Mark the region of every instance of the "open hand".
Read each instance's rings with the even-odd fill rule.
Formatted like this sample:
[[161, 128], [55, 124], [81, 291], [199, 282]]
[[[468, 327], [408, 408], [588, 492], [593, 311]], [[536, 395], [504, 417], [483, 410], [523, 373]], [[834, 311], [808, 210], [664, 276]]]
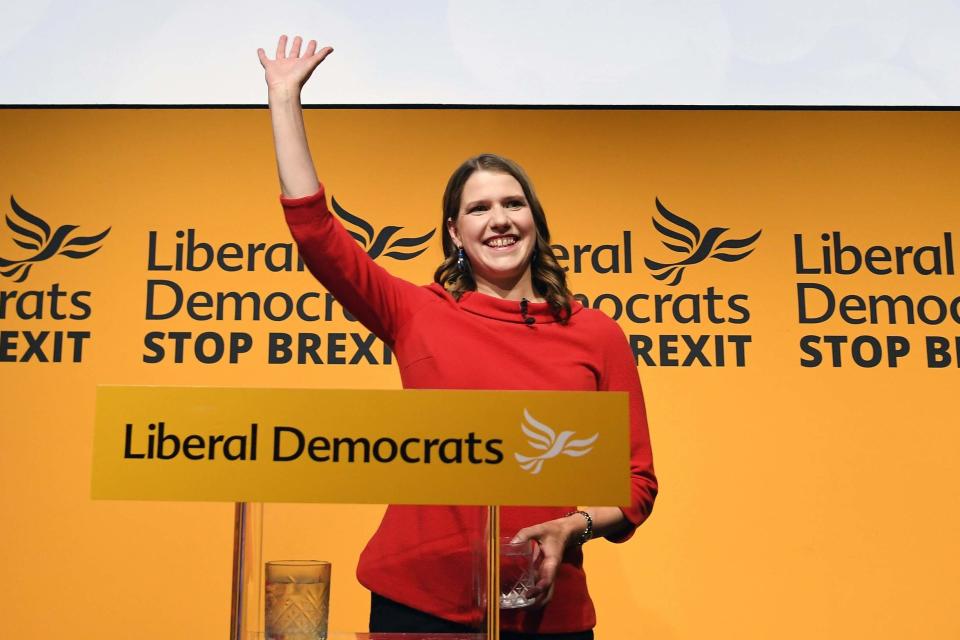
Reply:
[[330, 47], [325, 47], [317, 51], [317, 42], [313, 39], [307, 43], [306, 49], [301, 56], [302, 37], [295, 36], [287, 51], [288, 38], [285, 34], [279, 38], [275, 59], [270, 59], [261, 47], [257, 52], [261, 63], [265, 70], [266, 81], [269, 88], [282, 88], [299, 90], [306, 82], [319, 64], [334, 50]]

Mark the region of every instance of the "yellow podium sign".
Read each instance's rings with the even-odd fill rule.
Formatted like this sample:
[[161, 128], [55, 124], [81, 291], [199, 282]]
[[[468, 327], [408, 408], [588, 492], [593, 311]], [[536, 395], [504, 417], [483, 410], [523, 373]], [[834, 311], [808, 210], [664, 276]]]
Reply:
[[92, 490], [95, 499], [178, 500], [264, 502], [549, 505], [594, 504], [627, 505], [629, 501], [629, 409], [626, 393], [427, 390], [332, 390], [145, 387], [99, 387], [97, 393]]

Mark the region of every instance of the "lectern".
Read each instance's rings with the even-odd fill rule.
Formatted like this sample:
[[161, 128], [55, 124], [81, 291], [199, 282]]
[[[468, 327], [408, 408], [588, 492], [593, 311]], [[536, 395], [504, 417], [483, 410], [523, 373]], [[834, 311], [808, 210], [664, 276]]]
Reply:
[[630, 497], [630, 462], [629, 407], [626, 393], [517, 391], [261, 389], [114, 386], [98, 388], [92, 481], [94, 499], [226, 501], [235, 502], [231, 622], [231, 640], [250, 640], [261, 635], [263, 502], [294, 502], [362, 504], [486, 505], [481, 601], [486, 605], [485, 637], [499, 639], [499, 506], [627, 505]]

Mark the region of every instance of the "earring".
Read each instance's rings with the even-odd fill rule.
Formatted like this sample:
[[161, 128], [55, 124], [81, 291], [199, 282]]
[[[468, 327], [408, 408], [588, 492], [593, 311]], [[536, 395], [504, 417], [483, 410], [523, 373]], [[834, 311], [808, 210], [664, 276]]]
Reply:
[[469, 260], [463, 248], [458, 246], [457, 255], [457, 268], [460, 273], [466, 275], [469, 271]]

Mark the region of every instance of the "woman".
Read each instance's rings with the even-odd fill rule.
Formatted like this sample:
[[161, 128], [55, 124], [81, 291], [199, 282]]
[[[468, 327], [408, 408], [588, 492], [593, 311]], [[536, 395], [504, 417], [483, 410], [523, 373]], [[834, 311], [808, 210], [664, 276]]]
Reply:
[[[396, 352], [404, 388], [587, 390], [628, 391], [630, 396], [632, 464], [632, 507], [572, 508], [503, 508], [501, 518], [502, 532], [516, 532], [516, 541], [537, 540], [542, 556], [534, 608], [502, 612], [503, 638], [591, 639], [596, 616], [586, 588], [580, 546], [593, 536], [624, 542], [650, 513], [657, 489], [636, 365], [621, 330], [611, 319], [574, 301], [566, 287], [564, 274], [550, 250], [546, 217], [528, 178], [514, 162], [489, 154], [467, 160], [452, 176], [443, 197], [444, 259], [431, 285], [422, 288], [392, 276], [371, 260], [329, 212], [306, 141], [299, 91], [317, 66], [333, 51], [310, 41], [301, 56], [302, 39], [281, 36], [274, 59], [257, 50], [265, 71], [286, 218], [308, 268], [339, 301]], [[380, 527], [363, 552], [357, 570], [358, 580], [372, 591], [371, 631], [443, 632], [467, 630], [480, 624], [468, 581], [472, 540], [479, 536], [480, 509], [464, 507], [389, 506]]]

